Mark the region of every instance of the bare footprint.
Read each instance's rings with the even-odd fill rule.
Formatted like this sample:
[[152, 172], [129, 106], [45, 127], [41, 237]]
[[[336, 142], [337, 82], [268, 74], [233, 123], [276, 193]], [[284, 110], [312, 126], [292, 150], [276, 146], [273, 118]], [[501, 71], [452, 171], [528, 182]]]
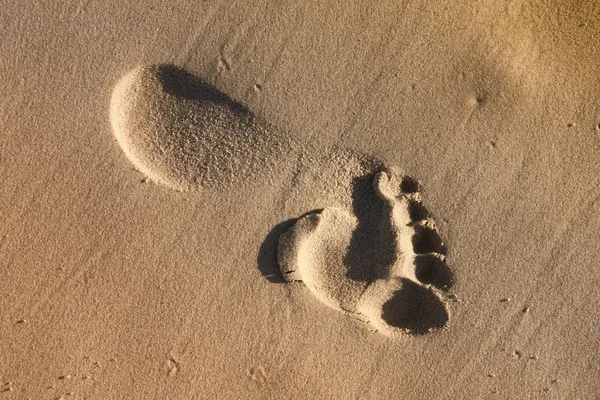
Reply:
[[110, 107], [110, 117], [114, 135], [128, 159], [152, 181], [180, 191], [202, 188], [228, 188], [270, 179], [274, 170], [290, 178], [288, 198], [310, 208], [328, 207], [303, 216], [279, 238], [278, 230], [272, 250], [278, 257], [271, 263], [289, 281], [302, 281], [317, 298], [331, 307], [360, 316], [382, 332], [394, 335], [406, 332], [418, 334], [446, 326], [448, 314], [439, 294], [452, 284], [452, 274], [444, 259], [445, 248], [428, 213], [421, 203], [418, 183], [392, 170], [386, 170], [378, 159], [337, 148], [327, 148], [312, 144], [300, 145], [291, 137], [255, 117], [250, 111], [215, 88], [179, 68], [169, 65], [155, 65], [135, 69], [121, 79], [114, 89]]
[[[319, 212], [309, 214], [301, 218], [279, 239], [278, 261], [283, 275], [288, 281], [302, 281], [319, 300], [333, 308], [354, 314], [369, 322], [380, 332], [394, 336], [407, 333], [423, 334], [446, 326], [449, 315], [440, 294], [452, 285], [453, 274], [446, 265], [444, 256], [445, 248], [436, 231], [434, 222], [429, 219], [421, 201], [417, 183], [393, 170], [387, 170], [373, 175], [373, 191], [377, 194], [381, 207], [379, 213], [372, 213], [366, 217], [377, 217], [378, 230], [369, 229], [365, 231], [355, 213], [335, 208], [326, 208]], [[351, 254], [357, 252], [354, 246], [363, 247], [358, 253], [365, 254], [366, 247], [373, 247], [369, 259], [360, 259]]]

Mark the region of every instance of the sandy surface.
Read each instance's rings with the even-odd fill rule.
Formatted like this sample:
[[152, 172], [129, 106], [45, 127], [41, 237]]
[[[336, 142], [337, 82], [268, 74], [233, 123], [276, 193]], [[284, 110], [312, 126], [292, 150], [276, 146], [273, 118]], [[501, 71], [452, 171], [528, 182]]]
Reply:
[[[406, 399], [509, 398], [593, 399], [600, 395], [600, 272], [598, 265], [600, 226], [600, 65], [597, 53], [600, 6], [577, 1], [452, 3], [406, 2], [394, 5], [255, 2], [169, 2], [119, 3], [77, 1], [69, 2], [2, 2], [0, 13], [0, 175], [0, 399], [155, 399], [278, 398]], [[313, 263], [328, 273], [328, 262], [341, 248], [352, 250], [352, 176], [360, 175], [363, 158], [397, 168], [420, 183], [419, 194], [445, 247], [445, 262], [453, 273], [451, 288], [437, 288], [409, 277], [423, 292], [433, 293], [424, 310], [440, 307], [448, 316], [430, 332], [385, 332], [373, 321], [387, 292], [372, 283], [367, 308], [335, 271], [323, 281], [306, 280]], [[261, 124], [214, 131], [216, 136], [246, 131], [266, 142], [237, 142], [225, 152], [211, 141], [208, 173], [193, 175], [202, 162], [190, 152], [149, 159], [148, 170], [123, 149], [111, 110], [115, 87], [137, 67], [154, 64], [177, 66], [227, 95], [227, 104], [239, 104]], [[312, 210], [334, 207], [347, 210], [319, 236], [306, 236], [302, 282], [285, 283], [277, 279], [277, 239], [291, 224], [280, 224]], [[123, 125], [132, 138], [150, 121], [157, 127], [181, 127], [178, 104], [161, 113], [134, 113], [142, 125]], [[389, 200], [390, 217], [389, 221], [402, 221], [403, 206]], [[394, 254], [407, 254], [406, 241], [399, 240]], [[356, 313], [365, 308], [373, 312], [366, 320]], [[417, 295], [401, 297], [410, 305], [419, 300]], [[199, 115], [192, 104], [184, 115]], [[398, 227], [400, 240], [409, 234]]]

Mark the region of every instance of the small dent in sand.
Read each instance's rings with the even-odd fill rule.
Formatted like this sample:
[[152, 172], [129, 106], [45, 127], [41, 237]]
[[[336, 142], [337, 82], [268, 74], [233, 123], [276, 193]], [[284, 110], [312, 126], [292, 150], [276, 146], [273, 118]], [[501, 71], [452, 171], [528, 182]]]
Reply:
[[259, 366], [249, 368], [246, 372], [248, 377], [253, 381], [258, 383], [261, 384], [265, 383], [267, 379], [267, 376], [265, 371], [263, 367], [259, 365]]
[[7, 381], [5, 382], [3, 382], [1, 386], [0, 384], [0, 393], [9, 392], [11, 392], [13, 389], [11, 385], [11, 382]]
[[231, 65], [229, 61], [223, 56], [220, 56], [217, 65], [218, 74], [221, 74], [222, 72], [226, 72], [231, 70]]
[[167, 360], [166, 364], [167, 370], [167, 375], [170, 376], [177, 374], [180, 368], [179, 363], [175, 360], [176, 359], [172, 357]]
[[486, 97], [484, 94], [480, 93], [478, 94], [476, 94], [475, 99], [476, 104], [479, 105], [483, 105], [486, 101]]

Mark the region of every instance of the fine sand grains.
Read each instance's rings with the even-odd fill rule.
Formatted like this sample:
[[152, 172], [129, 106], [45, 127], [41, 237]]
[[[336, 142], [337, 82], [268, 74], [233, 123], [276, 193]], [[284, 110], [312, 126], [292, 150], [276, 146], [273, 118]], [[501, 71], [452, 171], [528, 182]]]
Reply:
[[418, 182], [384, 166], [377, 159], [338, 148], [321, 148], [315, 145], [304, 146], [255, 117], [250, 111], [213, 87], [178, 68], [168, 65], [157, 65], [135, 69], [121, 79], [114, 90], [110, 107], [110, 116], [115, 137], [129, 160], [153, 181], [181, 191], [197, 188], [223, 188], [253, 183], [261, 176], [268, 177], [283, 168], [293, 171], [289, 196], [317, 196], [327, 202], [322, 210], [305, 215], [280, 237], [277, 258], [281, 272], [287, 281], [302, 281], [314, 296], [330, 307], [357, 315], [383, 333], [396, 336], [406, 333], [421, 334], [446, 326], [449, 318], [442, 293], [452, 285], [453, 275], [445, 263], [445, 248], [427, 211], [421, 203]]

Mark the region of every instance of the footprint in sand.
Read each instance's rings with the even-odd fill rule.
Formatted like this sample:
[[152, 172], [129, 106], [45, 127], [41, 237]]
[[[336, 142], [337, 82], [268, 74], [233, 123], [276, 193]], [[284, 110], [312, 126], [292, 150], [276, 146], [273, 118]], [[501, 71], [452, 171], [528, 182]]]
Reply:
[[350, 212], [339, 208], [327, 208], [304, 216], [279, 238], [278, 262], [284, 277], [289, 281], [302, 281], [319, 300], [333, 308], [355, 314], [370, 323], [380, 332], [391, 335], [407, 333], [422, 334], [445, 326], [448, 320], [448, 313], [440, 295], [452, 285], [453, 273], [446, 265], [444, 256], [445, 248], [435, 228], [435, 223], [431, 220], [421, 202], [418, 183], [392, 169], [388, 169], [375, 174], [373, 178], [373, 189], [379, 198], [380, 206], [365, 210]]
[[120, 80], [114, 90], [110, 107], [110, 117], [115, 137], [129, 160], [151, 180], [177, 190], [242, 186], [270, 176], [276, 171], [290, 171], [290, 197], [313, 198], [320, 211], [306, 214], [279, 236], [277, 246], [271, 249], [285, 281], [302, 281], [314, 296], [331, 307], [355, 315], [374, 326], [380, 332], [391, 335], [422, 334], [445, 326], [449, 318], [442, 293], [452, 285], [453, 275], [445, 262], [445, 248], [428, 213], [422, 204], [419, 183], [385, 166], [377, 159], [335, 148], [324, 148], [313, 145], [301, 145], [257, 118], [246, 108], [208, 84], [174, 66], [157, 65], [135, 69]]

